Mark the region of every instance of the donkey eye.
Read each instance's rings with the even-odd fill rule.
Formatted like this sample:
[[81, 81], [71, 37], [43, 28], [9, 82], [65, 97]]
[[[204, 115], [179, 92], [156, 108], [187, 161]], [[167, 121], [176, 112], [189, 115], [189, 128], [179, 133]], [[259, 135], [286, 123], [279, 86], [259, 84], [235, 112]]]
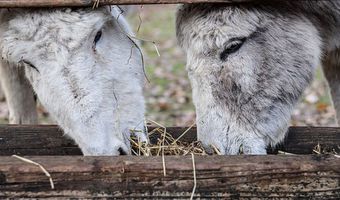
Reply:
[[244, 42], [245, 42], [246, 38], [243, 38], [239, 39], [234, 39], [234, 41], [230, 42], [224, 50], [220, 55], [220, 59], [223, 61], [227, 59], [226, 58], [231, 54], [234, 53], [240, 49]]
[[39, 68], [37, 68], [30, 62], [26, 60], [21, 60], [19, 63], [25, 64], [24, 65], [29, 67], [35, 70], [39, 73], [41, 72], [37, 69]]
[[98, 43], [102, 36], [102, 31], [100, 31], [102, 30], [98, 31], [94, 39], [94, 43], [93, 41], [94, 45], [96, 45]]

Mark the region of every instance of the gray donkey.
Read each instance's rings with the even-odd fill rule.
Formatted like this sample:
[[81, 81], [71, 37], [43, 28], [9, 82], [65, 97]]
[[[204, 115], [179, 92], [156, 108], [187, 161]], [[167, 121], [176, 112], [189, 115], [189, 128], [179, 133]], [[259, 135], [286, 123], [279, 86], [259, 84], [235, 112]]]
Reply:
[[202, 141], [205, 146], [214, 146], [219, 149], [222, 154], [238, 154], [241, 150], [246, 154], [266, 154], [266, 146], [278, 144], [284, 137], [289, 124], [292, 110], [304, 90], [312, 80], [314, 72], [317, 66], [322, 64], [325, 74], [330, 86], [331, 93], [338, 117], [340, 116], [340, 50], [340, 1], [297, 1], [277, 2], [273, 4], [257, 5], [245, 4], [232, 5], [220, 4], [207, 4], [185, 5], [179, 8], [177, 15], [177, 37], [180, 44], [187, 54], [187, 69], [192, 86], [194, 103], [196, 107], [197, 117], [198, 139]]

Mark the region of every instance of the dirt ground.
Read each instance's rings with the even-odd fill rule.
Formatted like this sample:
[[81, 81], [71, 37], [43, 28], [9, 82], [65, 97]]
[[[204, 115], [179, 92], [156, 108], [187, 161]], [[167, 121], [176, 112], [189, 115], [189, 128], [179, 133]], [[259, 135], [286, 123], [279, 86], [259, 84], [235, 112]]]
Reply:
[[[134, 31], [138, 31], [137, 36], [146, 40], [150, 40], [155, 42], [161, 55], [158, 56], [153, 43], [141, 40], [145, 56], [146, 71], [150, 82], [145, 84], [145, 97], [147, 104], [147, 119], [155, 121], [166, 126], [189, 126], [194, 123], [195, 115], [194, 108], [192, 101], [190, 84], [185, 69], [185, 56], [183, 51], [178, 47], [175, 37], [175, 14], [176, 6], [168, 5], [155, 5], [151, 6], [137, 7], [129, 18]], [[311, 86], [307, 89], [293, 113], [291, 124], [296, 125], [331, 126], [335, 126], [335, 114], [328, 92], [327, 84], [323, 76], [321, 69], [318, 69], [315, 79]], [[8, 123], [8, 109], [5, 102], [0, 102], [0, 122], [4, 123]], [[41, 123], [54, 123], [49, 119], [47, 114], [41, 106], [39, 108], [40, 119]]]

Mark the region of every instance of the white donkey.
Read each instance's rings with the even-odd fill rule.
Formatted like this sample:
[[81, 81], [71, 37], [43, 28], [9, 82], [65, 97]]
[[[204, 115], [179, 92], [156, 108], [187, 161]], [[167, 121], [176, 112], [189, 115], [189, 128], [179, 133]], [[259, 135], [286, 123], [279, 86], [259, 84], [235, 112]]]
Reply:
[[266, 146], [275, 144], [283, 140], [288, 127], [291, 113], [300, 96], [312, 79], [316, 67], [322, 62], [329, 83], [339, 122], [340, 110], [340, 1], [276, 1], [271, 4], [261, 5], [246, 4], [242, 5], [214, 4], [183, 5], [177, 13], [177, 37], [180, 44], [187, 52], [187, 67], [193, 90], [193, 98], [197, 113], [198, 138], [207, 146], [214, 145], [224, 154], [237, 154], [241, 150], [247, 154], [266, 154]]
[[130, 152], [129, 139], [131, 130], [138, 130], [138, 136], [142, 140], [146, 140], [144, 133], [144, 107], [143, 89], [144, 77], [141, 53], [135, 41], [131, 39], [132, 32], [118, 7], [104, 7], [94, 10], [88, 8], [66, 9], [2, 9], [0, 13], [0, 47], [2, 58], [0, 70], [2, 84], [10, 110], [10, 123], [30, 124], [38, 122], [33, 91], [41, 102], [65, 133], [75, 140], [85, 155], [113, 155], [126, 154]]

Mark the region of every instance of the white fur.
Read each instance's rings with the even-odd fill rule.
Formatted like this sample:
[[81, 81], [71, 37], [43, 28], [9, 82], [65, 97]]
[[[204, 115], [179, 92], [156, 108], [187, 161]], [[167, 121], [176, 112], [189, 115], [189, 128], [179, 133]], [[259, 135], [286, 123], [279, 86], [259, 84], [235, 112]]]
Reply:
[[[18, 9], [8, 10], [2, 10], [0, 36], [1, 51], [3, 62], [7, 64], [11, 70], [24, 69], [25, 75], [41, 102], [65, 133], [75, 140], [85, 155], [118, 155], [122, 150], [126, 153], [130, 152], [129, 140], [131, 129], [141, 130], [139, 136], [142, 140], [146, 140], [144, 133], [144, 109], [143, 88], [144, 79], [141, 53], [129, 37], [132, 33], [124, 17], [116, 7], [112, 7], [111, 12], [108, 7], [103, 7], [96, 10], [88, 9], [78, 9], [24, 10]], [[19, 90], [12, 90], [17, 82], [11, 81], [1, 83], [7, 90], [7, 95], [23, 93]], [[95, 34], [102, 29], [102, 37], [93, 49]], [[35, 66], [38, 71], [29, 66], [26, 61]], [[9, 74], [1, 73], [2, 79]], [[11, 108], [10, 113], [15, 112], [16, 108]], [[23, 103], [18, 100], [17, 105]]]

